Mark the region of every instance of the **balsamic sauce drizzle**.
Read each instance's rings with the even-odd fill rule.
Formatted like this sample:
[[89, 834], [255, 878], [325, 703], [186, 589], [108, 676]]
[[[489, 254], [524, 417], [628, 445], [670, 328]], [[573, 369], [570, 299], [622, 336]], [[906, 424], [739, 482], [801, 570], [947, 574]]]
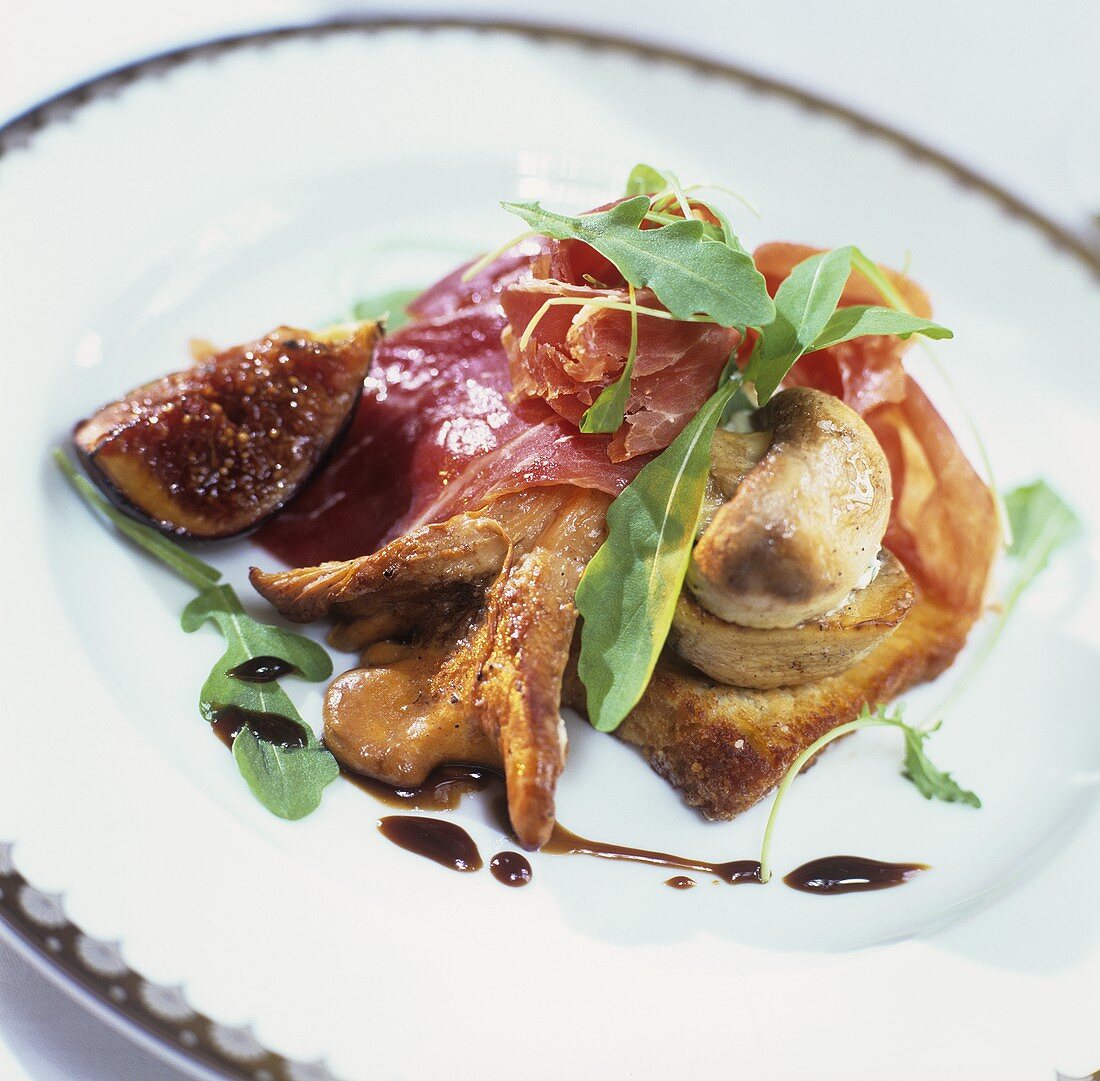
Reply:
[[[456, 809], [465, 795], [486, 790], [504, 779], [497, 768], [461, 763], [438, 766], [422, 784], [399, 788], [344, 770], [346, 778], [389, 806], [408, 810], [441, 811]], [[548, 854], [583, 855], [711, 875], [728, 884], [760, 882], [760, 862], [753, 860], [713, 862], [584, 838], [556, 823], [549, 841], [540, 851]], [[807, 893], [826, 894], [878, 890], [901, 885], [928, 867], [919, 863], [890, 863], [853, 856], [835, 856], [809, 861], [782, 879], [790, 887]], [[464, 829], [452, 823], [420, 816], [389, 816], [380, 820], [379, 829], [387, 838], [405, 848], [457, 870], [472, 871], [483, 866], [476, 845]], [[494, 856], [488, 867], [497, 880], [509, 886], [524, 886], [534, 877], [529, 860], [519, 852], [505, 851]], [[679, 891], [694, 888], [696, 880], [683, 873], [664, 880], [664, 884]], [[504, 831], [509, 831], [506, 803], [502, 798], [493, 800], [493, 809]]]
[[341, 767], [344, 777], [388, 806], [402, 809], [438, 811], [455, 809], [466, 794], [484, 790], [503, 776], [498, 771], [488, 767], [458, 763], [438, 766], [420, 785], [402, 787], [389, 785]]
[[721, 862], [702, 861], [667, 853], [595, 841], [574, 834], [559, 824], [555, 824], [551, 837], [541, 851], [550, 853], [588, 855], [602, 858], [649, 864], [671, 869], [691, 871], [713, 875], [730, 885], [745, 882], [760, 882], [760, 863], [754, 860], [740, 860]]
[[677, 875], [665, 880], [665, 885], [677, 890], [685, 890], [693, 888], [696, 884], [695, 880], [687, 876]]
[[227, 674], [240, 681], [256, 683], [269, 683], [296, 671], [296, 666], [285, 660], [275, 656], [264, 655], [251, 658], [228, 670]]
[[392, 815], [384, 817], [378, 821], [378, 829], [387, 839], [400, 847], [438, 863], [455, 871], [472, 872], [480, 870], [483, 865], [478, 848], [468, 833], [455, 823], [423, 816]]
[[529, 861], [522, 854], [511, 851], [504, 851], [494, 856], [490, 862], [490, 870], [496, 880], [507, 886], [520, 887], [527, 885], [532, 880], [532, 869]]
[[299, 748], [307, 746], [307, 736], [300, 724], [280, 714], [251, 711], [237, 706], [227, 706], [218, 710], [211, 724], [214, 732], [226, 747], [231, 748], [236, 735], [247, 726], [256, 738], [287, 748]]
[[812, 860], [786, 875], [783, 881], [790, 887], [805, 892], [819, 894], [836, 894], [884, 889], [901, 885], [916, 875], [928, 869], [928, 865], [917, 863], [890, 863], [848, 855], [839, 855]]

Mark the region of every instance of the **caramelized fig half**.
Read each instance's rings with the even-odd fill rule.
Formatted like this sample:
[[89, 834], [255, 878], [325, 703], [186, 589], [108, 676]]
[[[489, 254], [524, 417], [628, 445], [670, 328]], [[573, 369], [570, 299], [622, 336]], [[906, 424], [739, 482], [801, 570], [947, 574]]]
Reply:
[[190, 368], [135, 389], [76, 426], [72, 440], [96, 483], [122, 507], [174, 535], [208, 539], [224, 538], [253, 529], [288, 502], [320, 466], [346, 430], [357, 405], [381, 328], [375, 322], [340, 325], [318, 334], [282, 326], [258, 341], [219, 352]]

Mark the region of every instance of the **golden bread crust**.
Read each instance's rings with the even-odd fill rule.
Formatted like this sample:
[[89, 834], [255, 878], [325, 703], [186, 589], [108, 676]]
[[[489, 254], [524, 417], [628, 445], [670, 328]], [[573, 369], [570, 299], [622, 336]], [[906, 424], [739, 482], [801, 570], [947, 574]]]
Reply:
[[[666, 648], [646, 693], [615, 734], [638, 747], [654, 770], [680, 790], [685, 802], [710, 819], [730, 819], [750, 808], [778, 784], [798, 754], [827, 731], [856, 717], [863, 706], [885, 703], [915, 684], [934, 678], [949, 666], [965, 641], [974, 620], [922, 596], [896, 630], [860, 662], [839, 675], [798, 686], [759, 691], [722, 685], [702, 674]], [[583, 711], [584, 691], [572, 664], [565, 680], [563, 702]]]

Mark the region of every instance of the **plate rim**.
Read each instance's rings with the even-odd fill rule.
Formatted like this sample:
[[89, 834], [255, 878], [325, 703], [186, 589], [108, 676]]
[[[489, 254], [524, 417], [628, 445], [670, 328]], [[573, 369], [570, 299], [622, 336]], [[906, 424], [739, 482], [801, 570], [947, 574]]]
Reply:
[[[936, 147], [862, 111], [781, 78], [675, 46], [662, 45], [631, 36], [554, 23], [488, 17], [417, 15], [357, 15], [278, 25], [214, 37], [156, 52], [88, 77], [32, 105], [0, 124], [0, 159], [29, 147], [37, 134], [49, 125], [65, 122], [86, 104], [118, 95], [140, 80], [162, 76], [185, 64], [292, 40], [318, 40], [342, 34], [378, 35], [390, 31], [469, 31], [525, 39], [533, 45], [564, 44], [584, 50], [613, 52], [655, 61], [777, 98], [844, 123], [860, 137], [888, 143], [903, 154], [952, 178], [957, 184], [994, 202], [1003, 212], [1036, 230], [1056, 249], [1076, 260], [1093, 279], [1100, 283], [1100, 250], [1001, 184]], [[96, 941], [65, 915], [60, 897], [44, 893], [18, 873], [9, 856], [16, 839], [0, 840], [0, 937], [48, 979], [105, 1022], [169, 1064], [199, 1077], [276, 1081], [336, 1081], [323, 1062], [294, 1062], [260, 1045], [247, 1029], [231, 1028], [191, 1009], [185, 1030], [178, 1021], [170, 1027], [140, 992], [183, 998], [181, 990], [156, 985], [118, 959], [109, 976], [86, 959], [87, 946], [113, 952], [115, 944]], [[186, 1030], [196, 1042], [187, 1045], [178, 1035]]]

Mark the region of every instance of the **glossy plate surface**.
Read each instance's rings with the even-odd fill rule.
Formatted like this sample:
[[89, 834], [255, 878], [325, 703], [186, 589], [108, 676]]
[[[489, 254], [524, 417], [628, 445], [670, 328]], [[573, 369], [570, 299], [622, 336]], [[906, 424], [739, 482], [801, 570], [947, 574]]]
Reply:
[[[1100, 390], [1090, 328], [1100, 325], [1100, 293], [1088, 266], [1028, 219], [901, 144], [733, 74], [620, 46], [501, 31], [411, 27], [279, 35], [149, 66], [42, 124], [9, 129], [0, 156], [0, 308], [4, 341], [5, 533], [4, 755], [0, 755], [0, 841], [6, 841], [0, 914], [27, 920], [20, 876], [56, 900], [46, 919], [114, 944], [111, 964], [141, 975], [114, 1000], [167, 996], [132, 1013], [162, 1040], [250, 1077], [431, 1078], [682, 1075], [1033, 1079], [1086, 1073], [1100, 1064], [1100, 896], [1096, 679], [1100, 649], [1095, 448]], [[64, 487], [46, 457], [74, 421], [123, 389], [185, 364], [188, 338], [242, 341], [279, 324], [325, 324], [365, 295], [426, 283], [464, 257], [518, 231], [497, 200], [531, 197], [578, 209], [607, 200], [638, 158], [743, 190], [764, 214], [735, 216], [747, 244], [783, 238], [825, 245], [853, 242], [922, 282], [957, 339], [935, 350], [986, 439], [1002, 487], [1045, 474], [1082, 512], [1088, 532], [1027, 595], [987, 668], [952, 708], [932, 756], [984, 797], [983, 811], [925, 802], [900, 778], [897, 734], [866, 732], [834, 749], [792, 791], [774, 851], [780, 870], [835, 852], [931, 863], [934, 870], [896, 891], [820, 899], [773, 885], [668, 890], [666, 872], [575, 857], [535, 856], [532, 886], [505, 890], [487, 873], [458, 876], [391, 846], [374, 829], [383, 807], [343, 780], [330, 787], [319, 813], [295, 825], [272, 818], [253, 799], [195, 709], [199, 683], [221, 648], [214, 631], [186, 636], [177, 627], [188, 589], [104, 531]], [[726, 825], [704, 823], [628, 748], [573, 719], [560, 819], [584, 835], [720, 860], [756, 856], [766, 805]], [[247, 599], [246, 568], [269, 557], [244, 541], [207, 550]], [[487, 857], [506, 846], [475, 800], [457, 812]], [[955, 424], [966, 427], [942, 378], [918, 355], [912, 366]], [[936, 707], [951, 678], [908, 697], [911, 718]], [[318, 723], [322, 689], [288, 684], [304, 716]]]

